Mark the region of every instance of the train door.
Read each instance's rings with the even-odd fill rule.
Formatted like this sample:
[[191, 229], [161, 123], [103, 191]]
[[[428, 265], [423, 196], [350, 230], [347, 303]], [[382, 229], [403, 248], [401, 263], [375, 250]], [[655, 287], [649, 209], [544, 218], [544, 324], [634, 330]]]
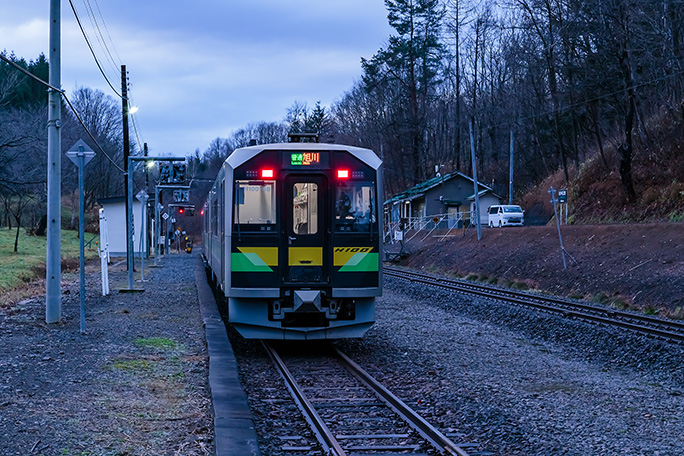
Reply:
[[329, 259], [324, 257], [326, 237], [328, 230], [326, 224], [326, 195], [327, 181], [324, 175], [291, 175], [285, 180], [286, 192], [283, 216], [286, 221], [285, 226], [283, 245], [287, 246], [285, 256], [285, 281], [289, 283], [304, 284], [326, 284], [329, 279]]
[[225, 269], [226, 261], [225, 228], [226, 230], [225, 218], [226, 214], [225, 209], [226, 204], [225, 191], [225, 180], [222, 180], [220, 186], [219, 201], [218, 205], [220, 209], [219, 220], [221, 259], [221, 263], [220, 282], [224, 292], [227, 292], [226, 288], [226, 273]]

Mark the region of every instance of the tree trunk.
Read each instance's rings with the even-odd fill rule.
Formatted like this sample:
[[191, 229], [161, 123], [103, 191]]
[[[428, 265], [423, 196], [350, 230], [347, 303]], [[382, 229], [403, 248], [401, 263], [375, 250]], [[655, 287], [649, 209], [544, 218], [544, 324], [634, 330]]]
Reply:
[[593, 105], [589, 105], [588, 108], [590, 113], [590, 117], [594, 126], [594, 131], [601, 161], [606, 171], [609, 171], [610, 168], [604, 150], [600, 127], [599, 114], [599, 108]]
[[14, 247], [14, 253], [18, 253], [18, 241], [20, 230], [21, 225], [20, 221], [20, 217], [16, 217], [15, 215], [15, 218], [17, 222], [16, 233]]
[[636, 194], [633, 183], [632, 172], [632, 162], [633, 150], [632, 133], [634, 120], [635, 104], [633, 97], [630, 94], [630, 106], [625, 121], [625, 128], [626, 144], [619, 147], [618, 150], [620, 153], [620, 168], [619, 170], [622, 184], [626, 194], [629, 203], [634, 203], [636, 200]]
[[636, 94], [634, 84], [634, 79], [632, 73], [632, 64], [628, 49], [628, 43], [629, 29], [627, 29], [626, 35], [622, 42], [622, 51], [619, 58], [625, 86], [627, 91], [629, 107], [625, 119], [625, 144], [620, 146], [618, 150], [620, 154], [620, 165], [619, 170], [622, 184], [629, 203], [634, 203], [636, 200], [636, 194], [633, 183], [632, 170], [633, 144], [633, 134], [634, 120], [636, 112]]

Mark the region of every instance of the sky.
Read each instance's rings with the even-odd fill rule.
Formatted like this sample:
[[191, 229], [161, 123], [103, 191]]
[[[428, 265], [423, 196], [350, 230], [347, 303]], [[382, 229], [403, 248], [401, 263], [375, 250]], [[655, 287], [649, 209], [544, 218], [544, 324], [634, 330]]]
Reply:
[[[392, 32], [383, 0], [196, 0], [191, 2], [172, 0], [72, 0], [101, 66], [117, 92], [121, 90], [121, 64], [126, 65], [129, 79], [129, 100], [139, 109], [134, 115], [139, 141], [147, 143], [152, 156], [183, 156], [205, 151], [215, 137], [227, 138], [231, 132], [255, 122], [283, 121], [289, 107], [298, 101], [313, 107], [318, 100], [326, 107], [343, 96], [362, 75], [360, 58], [370, 58], [385, 45]], [[2, 0], [0, 19], [0, 49], [33, 61], [42, 53], [49, 57], [49, 1], [24, 1]], [[121, 102], [98, 69], [79, 28], [68, 0], [62, 0], [61, 52], [61, 84], [68, 96], [81, 86], [99, 90]], [[87, 12], [91, 9], [101, 35]], [[131, 128], [131, 138], [137, 133]]]

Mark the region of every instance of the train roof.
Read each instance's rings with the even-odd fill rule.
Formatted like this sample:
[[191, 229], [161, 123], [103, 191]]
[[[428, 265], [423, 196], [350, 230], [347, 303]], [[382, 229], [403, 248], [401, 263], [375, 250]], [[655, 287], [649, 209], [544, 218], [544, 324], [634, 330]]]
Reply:
[[233, 169], [241, 165], [264, 151], [294, 151], [298, 150], [307, 151], [346, 151], [374, 169], [378, 169], [381, 164], [381, 160], [373, 151], [369, 149], [352, 146], [324, 143], [275, 143], [271, 144], [257, 145], [237, 149], [226, 159], [226, 163]]

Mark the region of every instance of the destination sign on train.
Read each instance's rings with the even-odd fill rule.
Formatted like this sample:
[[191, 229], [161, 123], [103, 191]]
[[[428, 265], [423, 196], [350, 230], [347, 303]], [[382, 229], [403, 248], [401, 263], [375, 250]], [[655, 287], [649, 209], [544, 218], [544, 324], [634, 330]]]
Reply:
[[291, 165], [299, 166], [303, 166], [316, 165], [321, 163], [321, 152], [305, 152], [301, 153], [291, 153]]

